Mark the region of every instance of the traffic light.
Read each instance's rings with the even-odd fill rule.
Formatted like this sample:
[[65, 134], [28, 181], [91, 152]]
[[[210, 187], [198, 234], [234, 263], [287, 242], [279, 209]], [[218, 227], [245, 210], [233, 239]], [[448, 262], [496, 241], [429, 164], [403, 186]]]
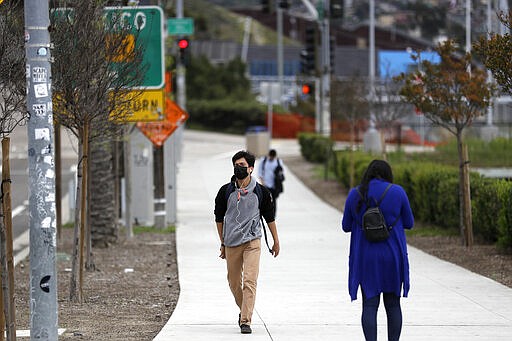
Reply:
[[302, 83], [301, 91], [302, 95], [311, 95], [314, 91], [314, 87], [312, 83], [304, 83], [303, 85]]
[[301, 73], [306, 74], [310, 74], [315, 72], [316, 66], [316, 30], [314, 26], [310, 26], [305, 28], [305, 48], [301, 52]]
[[267, 14], [271, 12], [271, 1], [269, 0], [261, 0], [261, 4], [262, 10], [263, 13], [267, 13]]
[[185, 64], [187, 61], [188, 54], [187, 51], [190, 45], [190, 43], [188, 39], [186, 38], [180, 38], [177, 40], [177, 44], [179, 48], [179, 58], [181, 62], [181, 63]]
[[290, 5], [288, 0], [280, 0], [278, 6], [279, 4], [279, 8], [286, 9], [288, 9]]
[[336, 19], [343, 18], [344, 14], [344, 1], [342, 0], [330, 0], [330, 18], [332, 19]]

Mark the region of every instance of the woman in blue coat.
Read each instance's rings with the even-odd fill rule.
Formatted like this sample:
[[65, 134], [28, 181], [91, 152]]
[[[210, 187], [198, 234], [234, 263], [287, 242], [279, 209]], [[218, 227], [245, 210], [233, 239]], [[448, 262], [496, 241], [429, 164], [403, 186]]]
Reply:
[[[414, 223], [414, 219], [406, 193], [402, 187], [393, 183], [393, 177], [391, 168], [387, 162], [382, 160], [373, 160], [365, 171], [361, 184], [356, 188], [350, 190], [345, 206], [342, 222], [342, 227], [345, 232], [351, 232], [349, 263], [349, 293], [352, 300], [356, 300], [358, 288], [361, 287], [363, 302], [361, 322], [366, 341], [377, 341], [377, 312], [382, 292], [387, 316], [388, 336], [389, 341], [399, 340], [402, 326], [402, 314], [400, 304], [400, 296], [403, 291], [403, 297], [407, 297], [410, 285], [409, 280], [409, 266], [406, 239], [404, 229], [411, 229]], [[366, 209], [366, 203], [362, 199], [357, 190], [366, 198], [366, 202], [377, 202], [390, 183], [391, 185], [379, 206], [388, 226], [392, 226], [389, 237], [385, 240], [380, 242], [371, 242], [366, 239], [362, 229], [362, 217]]]

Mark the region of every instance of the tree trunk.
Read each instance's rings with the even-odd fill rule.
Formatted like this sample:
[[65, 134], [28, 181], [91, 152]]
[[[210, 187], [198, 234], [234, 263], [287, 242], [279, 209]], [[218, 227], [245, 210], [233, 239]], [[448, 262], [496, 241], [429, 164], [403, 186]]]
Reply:
[[465, 236], [466, 234], [464, 222], [464, 196], [463, 192], [464, 184], [464, 174], [463, 170], [464, 166], [464, 161], [462, 145], [462, 139], [461, 132], [458, 132], [456, 136], [457, 140], [457, 144], [459, 163], [459, 186], [458, 190], [459, 196], [459, 226], [462, 244], [462, 245], [466, 245], [466, 240]]
[[2, 250], [5, 250], [5, 259], [2, 254], [3, 261], [2, 264], [6, 270], [1, 273], [8, 276], [2, 276], [2, 282], [6, 281], [6, 286], [4, 286], [4, 303], [7, 307], [5, 315], [7, 326], [7, 339], [11, 341], [16, 340], [16, 326], [15, 313], [14, 290], [14, 272], [13, 249], [12, 215], [11, 196], [10, 162], [9, 158], [10, 142], [10, 138], [2, 138], [2, 196], [3, 224], [5, 235], [2, 232], [2, 237], [5, 237], [5, 242], [2, 242]]
[[130, 130], [130, 126], [128, 125], [125, 131], [124, 148], [124, 166], [125, 200], [125, 221], [126, 235], [127, 239], [133, 239], [133, 234], [131, 210], [131, 202], [132, 198], [131, 187], [130, 180], [131, 182], [131, 161]]
[[75, 214], [74, 233], [72, 251], [72, 270], [70, 278], [70, 293], [69, 298], [71, 301], [78, 302], [80, 299], [77, 293], [77, 278], [79, 259], [78, 261], [79, 249], [79, 237], [80, 215], [82, 192], [82, 179], [83, 175], [82, 173], [83, 152], [83, 133], [81, 133], [82, 136], [79, 136], [78, 151], [78, 161], [79, 159], [77, 170], [77, 184], [75, 202]]
[[387, 148], [385, 135], [387, 130], [387, 128], [386, 126], [382, 126], [382, 131], [380, 135], [381, 140], [382, 152], [382, 156], [383, 160], [387, 160]]
[[464, 167], [463, 166], [464, 176], [464, 207], [465, 205], [464, 214], [464, 219], [466, 230], [466, 246], [471, 249], [473, 245], [473, 233], [472, 220], [471, 197], [470, 187], [469, 166], [469, 162], [467, 145], [463, 145]]
[[[8, 318], [9, 304], [8, 291], [8, 279], [6, 247], [6, 236], [5, 225], [3, 219], [0, 219], [0, 257], [1, 279], [1, 291], [0, 289], [2, 295], [1, 300], [2, 305], [1, 306], [2, 311], [1, 322], [2, 322], [1, 331], [2, 331], [1, 340], [4, 340], [4, 330], [8, 332], [6, 321]], [[0, 205], [0, 214], [4, 215], [3, 209], [3, 205]]]
[[85, 260], [85, 270], [90, 271], [95, 270], [95, 265], [93, 259], [91, 240], [91, 179], [91, 169], [90, 165], [91, 155], [91, 149], [89, 146], [87, 157], [88, 162], [87, 173], [88, 171], [87, 180], [87, 192], [86, 197], [89, 199], [86, 201], [86, 205], [85, 226], [85, 255], [86, 253]]
[[78, 288], [79, 296], [79, 302], [82, 303], [83, 295], [83, 280], [84, 260], [84, 256], [85, 232], [87, 212], [86, 213], [87, 203], [87, 196], [88, 188], [87, 190], [88, 160], [87, 156], [89, 152], [89, 122], [85, 121], [83, 128], [83, 150], [82, 173], [81, 211], [80, 214], [80, 230], [79, 253], [79, 262], [80, 260], [79, 269], [79, 284]]
[[118, 232], [116, 220], [117, 215], [115, 201], [115, 184], [116, 180], [114, 176], [113, 163], [113, 143], [109, 140], [105, 141], [99, 141], [91, 145], [91, 160], [90, 164], [91, 174], [90, 205], [90, 220], [92, 244], [93, 247], [107, 247], [118, 240]]
[[114, 156], [113, 163], [114, 185], [114, 219], [116, 235], [116, 242], [118, 237], [119, 227], [119, 222], [121, 217], [120, 214], [120, 177], [121, 172], [120, 161], [120, 152], [119, 148], [121, 144], [116, 140], [112, 141], [113, 155]]

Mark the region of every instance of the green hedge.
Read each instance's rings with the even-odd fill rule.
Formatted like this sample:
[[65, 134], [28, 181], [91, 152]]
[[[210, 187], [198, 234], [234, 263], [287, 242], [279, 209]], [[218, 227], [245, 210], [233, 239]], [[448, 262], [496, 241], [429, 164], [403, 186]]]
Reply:
[[[459, 227], [459, 175], [457, 167], [417, 161], [409, 161], [405, 163], [398, 162], [392, 163], [394, 182], [402, 186], [407, 194], [416, 220], [441, 227], [458, 231]], [[501, 248], [512, 249], [512, 182], [503, 180], [496, 180], [484, 178], [477, 173], [470, 172], [473, 229], [475, 236], [479, 236], [490, 242], [496, 242]], [[360, 182], [363, 173], [373, 156], [360, 152], [341, 151], [336, 153], [336, 166], [335, 173], [339, 182], [348, 189], [349, 169], [351, 153], [355, 160], [355, 178], [356, 184]]]
[[321, 135], [313, 133], [298, 133], [298, 139], [301, 150], [301, 155], [307, 160], [311, 162], [320, 163], [325, 162], [332, 153], [332, 149], [334, 144], [331, 138]]
[[[500, 181], [496, 183], [497, 191], [498, 195], [496, 199], [499, 201], [501, 206], [496, 216], [498, 217], [497, 221], [497, 225], [498, 235], [497, 242], [499, 246], [505, 249], [509, 249], [512, 248], [512, 182], [506, 181]], [[494, 220], [487, 223], [494, 223]]]
[[225, 99], [221, 100], [190, 100], [187, 104], [187, 110], [190, 116], [188, 120], [187, 124], [194, 128], [206, 129], [221, 132], [241, 134], [245, 133], [248, 127], [265, 125], [265, 117], [266, 111], [265, 106], [255, 102], [238, 102], [231, 99]]

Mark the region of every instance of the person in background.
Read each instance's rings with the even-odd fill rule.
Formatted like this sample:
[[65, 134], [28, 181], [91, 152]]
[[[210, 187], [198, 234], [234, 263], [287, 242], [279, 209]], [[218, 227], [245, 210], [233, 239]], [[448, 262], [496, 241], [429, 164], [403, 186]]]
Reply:
[[[405, 232], [404, 229], [411, 229], [414, 223], [414, 219], [407, 195], [402, 187], [393, 183], [393, 177], [391, 167], [385, 160], [373, 160], [366, 169], [361, 184], [357, 187], [350, 190], [345, 205], [342, 221], [342, 230], [351, 233], [349, 263], [349, 293], [352, 300], [356, 300], [359, 287], [362, 293], [362, 315], [361, 319], [364, 336], [367, 341], [377, 341], [377, 313], [382, 293], [387, 319], [388, 341], [399, 341], [402, 327], [402, 315], [400, 303], [401, 292], [406, 298], [410, 289], [409, 274], [409, 265]], [[392, 226], [387, 239], [379, 242], [371, 242], [366, 239], [362, 227], [362, 218], [367, 208], [366, 202], [378, 202], [382, 198], [379, 207], [388, 226]], [[392, 184], [384, 195], [388, 184]]]
[[283, 191], [284, 171], [283, 166], [283, 162], [277, 157], [277, 153], [275, 149], [271, 149], [268, 154], [268, 156], [263, 157], [260, 159], [258, 171], [259, 179], [260, 183], [267, 187], [272, 194], [274, 201], [275, 211], [277, 208], [277, 198]]
[[215, 208], [214, 212], [217, 229], [220, 240], [220, 258], [226, 259], [228, 282], [236, 303], [240, 309], [238, 324], [242, 334], [252, 334], [251, 323], [255, 301], [261, 249], [262, 226], [260, 222], [261, 215], [267, 223], [273, 238], [274, 244], [270, 250], [275, 258], [279, 255], [280, 249], [279, 240], [274, 215], [273, 199], [268, 189], [258, 183], [252, 175], [254, 169], [255, 157], [247, 151], [239, 151], [232, 158], [234, 174], [230, 182], [220, 188], [215, 199]]

